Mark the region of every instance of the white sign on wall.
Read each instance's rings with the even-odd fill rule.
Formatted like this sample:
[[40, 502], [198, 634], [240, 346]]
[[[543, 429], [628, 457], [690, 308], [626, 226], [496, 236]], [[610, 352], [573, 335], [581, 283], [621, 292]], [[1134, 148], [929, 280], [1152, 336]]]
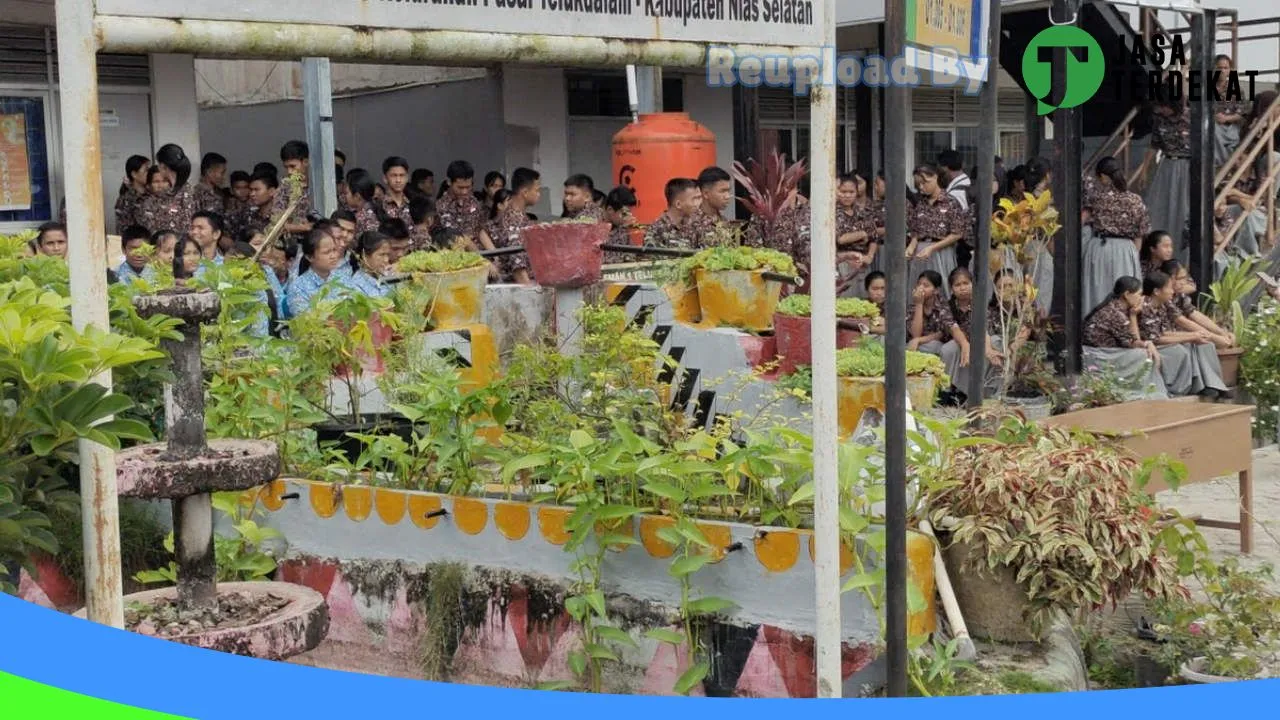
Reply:
[[409, 30], [443, 30], [513, 34], [548, 35], [816, 47], [824, 44], [821, 31], [828, 0], [290, 0], [98, 0], [98, 14], [131, 17], [311, 24]]

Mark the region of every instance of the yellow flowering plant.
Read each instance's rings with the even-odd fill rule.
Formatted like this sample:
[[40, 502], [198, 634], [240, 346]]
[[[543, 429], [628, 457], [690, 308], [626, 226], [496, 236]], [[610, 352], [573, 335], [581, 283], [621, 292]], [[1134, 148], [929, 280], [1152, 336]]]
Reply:
[[[1052, 203], [1052, 192], [1044, 191], [1037, 197], [1027, 192], [1022, 200], [1015, 203], [1011, 198], [1001, 198], [998, 209], [993, 215], [991, 226], [991, 236], [993, 248], [1003, 249], [1013, 253], [1022, 265], [1036, 261], [1037, 245], [1047, 243], [1060, 229], [1058, 212]], [[993, 264], [1001, 262], [1003, 253], [992, 253], [993, 270], [998, 270], [999, 265]]]

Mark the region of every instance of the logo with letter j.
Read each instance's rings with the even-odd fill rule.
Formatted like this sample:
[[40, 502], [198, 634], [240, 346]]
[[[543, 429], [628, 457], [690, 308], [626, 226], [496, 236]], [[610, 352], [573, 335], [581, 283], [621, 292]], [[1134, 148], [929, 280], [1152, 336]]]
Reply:
[[[1022, 59], [1023, 79], [1028, 91], [1038, 100], [1038, 115], [1045, 115], [1057, 109], [1077, 108], [1093, 97], [1102, 86], [1106, 69], [1106, 62], [1099, 44], [1089, 33], [1074, 25], [1049, 26], [1034, 37], [1024, 52]], [[1053, 101], [1055, 50], [1063, 49], [1066, 65], [1061, 76], [1065, 87], [1060, 88], [1060, 99]]]

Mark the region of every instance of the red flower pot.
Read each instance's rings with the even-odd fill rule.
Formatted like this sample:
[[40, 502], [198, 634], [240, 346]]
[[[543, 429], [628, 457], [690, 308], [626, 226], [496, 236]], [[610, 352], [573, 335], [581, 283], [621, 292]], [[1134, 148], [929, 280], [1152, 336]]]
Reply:
[[[812, 364], [811, 336], [811, 319], [807, 317], [787, 315], [774, 313], [773, 320], [778, 356], [780, 361], [779, 370], [780, 374], [790, 374], [795, 372], [798, 367]], [[860, 337], [861, 332], [837, 327], [836, 341], [838, 349], [854, 346]]]
[[521, 231], [521, 241], [527, 255], [534, 279], [540, 285], [559, 288], [580, 288], [598, 282], [602, 277], [603, 254], [601, 247], [608, 239], [612, 227], [607, 223], [592, 224], [573, 222], [532, 224]]

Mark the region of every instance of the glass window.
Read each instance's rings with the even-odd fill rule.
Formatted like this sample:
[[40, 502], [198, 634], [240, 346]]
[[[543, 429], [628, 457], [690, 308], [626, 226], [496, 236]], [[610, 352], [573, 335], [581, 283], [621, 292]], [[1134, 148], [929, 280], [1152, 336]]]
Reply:
[[975, 127], [963, 127], [956, 130], [955, 149], [961, 154], [963, 167], [966, 173], [978, 164], [978, 148], [980, 129]]
[[951, 147], [952, 139], [952, 132], [948, 130], [924, 130], [914, 132], [914, 150], [917, 165], [936, 163], [938, 154]]
[[42, 97], [12, 97], [0, 96], [0, 223], [13, 222], [44, 222], [53, 218], [49, 160], [47, 154], [44, 102]]
[[1004, 131], [1000, 133], [999, 154], [1005, 161], [1006, 167], [1011, 167], [1026, 157], [1026, 137], [1024, 131]]

